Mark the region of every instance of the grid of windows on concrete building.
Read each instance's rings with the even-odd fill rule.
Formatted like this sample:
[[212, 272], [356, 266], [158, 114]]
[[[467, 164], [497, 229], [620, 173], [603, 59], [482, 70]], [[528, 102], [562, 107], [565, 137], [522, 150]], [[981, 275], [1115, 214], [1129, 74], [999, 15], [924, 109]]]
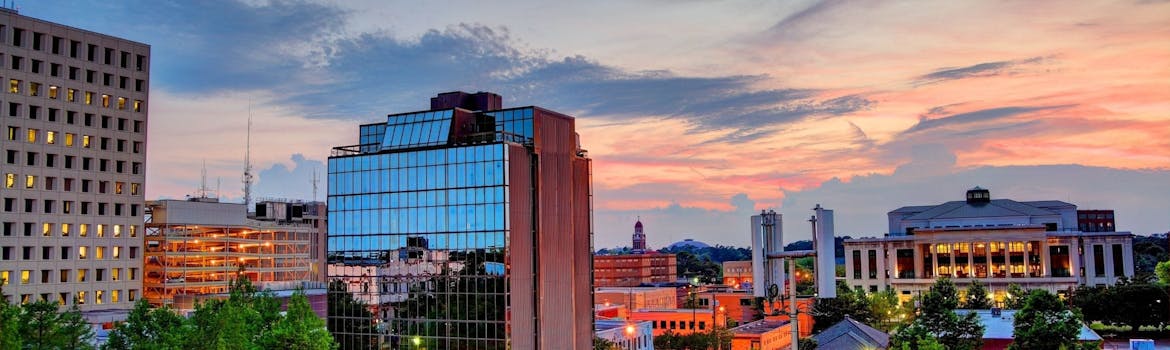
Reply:
[[82, 310], [127, 309], [140, 297], [141, 240], [146, 130], [146, 111], [149, 46], [22, 16], [8, 9], [0, 14], [0, 99], [0, 160], [3, 182], [0, 186], [0, 224], [0, 283], [12, 302], [55, 301], [64, 305], [77, 303]]

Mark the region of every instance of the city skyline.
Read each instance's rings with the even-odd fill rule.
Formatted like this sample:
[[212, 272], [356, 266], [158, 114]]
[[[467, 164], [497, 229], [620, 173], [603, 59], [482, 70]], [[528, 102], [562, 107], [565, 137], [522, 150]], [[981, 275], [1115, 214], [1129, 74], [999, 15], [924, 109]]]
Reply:
[[[1118, 229], [1143, 234], [1169, 231], [1170, 143], [1168, 45], [1170, 4], [1164, 2], [1044, 4], [951, 3], [918, 5], [871, 2], [608, 3], [553, 6], [515, 1], [490, 8], [452, 4], [224, 1], [177, 4], [138, 2], [21, 3], [20, 14], [152, 44], [153, 65], [146, 198], [181, 198], [198, 188], [200, 163], [206, 160], [211, 185], [219, 178], [226, 198], [241, 198], [245, 124], [250, 110], [254, 117], [252, 156], [258, 176], [255, 196], [309, 198], [313, 170], [324, 176], [327, 150], [352, 138], [354, 124], [380, 121], [389, 112], [427, 109], [419, 101], [438, 92], [460, 90], [499, 92], [508, 108], [532, 101], [577, 116], [582, 140], [594, 160], [596, 248], [628, 245], [634, 218], [641, 215], [652, 250], [688, 237], [714, 244], [747, 245], [747, 217], [765, 207], [785, 214], [786, 240], [807, 239], [809, 209], [818, 202], [837, 211], [838, 235], [869, 236], [884, 234], [885, 213], [902, 205], [943, 203], [975, 185], [991, 188], [998, 197], [1025, 200], [1064, 200], [1086, 209], [1116, 209]], [[220, 117], [213, 123], [193, 123], [209, 115]]]

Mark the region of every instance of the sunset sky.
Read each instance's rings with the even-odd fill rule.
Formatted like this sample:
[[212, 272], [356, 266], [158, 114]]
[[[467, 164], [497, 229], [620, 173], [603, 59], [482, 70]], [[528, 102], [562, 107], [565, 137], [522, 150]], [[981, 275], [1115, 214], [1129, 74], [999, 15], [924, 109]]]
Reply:
[[[18, 1], [21, 14], [146, 43], [152, 46], [147, 198], [182, 198], [199, 188], [201, 163], [206, 162], [209, 183], [225, 198], [240, 200], [247, 116], [253, 114], [252, 156], [258, 175], [257, 196], [311, 199], [314, 170], [323, 176], [330, 147], [357, 144], [357, 124], [383, 120], [386, 114], [426, 109], [429, 97], [444, 91], [492, 91], [503, 95], [505, 106], [537, 105], [576, 116], [578, 131], [594, 162], [596, 248], [628, 245], [634, 220], [641, 216], [652, 248], [687, 238], [727, 245], [748, 245], [748, 215], [768, 207], [783, 213], [786, 240], [808, 239], [810, 208], [817, 204], [836, 210], [838, 235], [879, 236], [886, 230], [886, 212], [901, 206], [934, 204], [961, 199], [966, 188], [989, 187], [994, 198], [1068, 201], [1083, 209], [1115, 209], [1119, 229], [1144, 234], [1170, 231], [1170, 1], [629, 1], [304, 1]], [[326, 198], [323, 180], [317, 198]]]

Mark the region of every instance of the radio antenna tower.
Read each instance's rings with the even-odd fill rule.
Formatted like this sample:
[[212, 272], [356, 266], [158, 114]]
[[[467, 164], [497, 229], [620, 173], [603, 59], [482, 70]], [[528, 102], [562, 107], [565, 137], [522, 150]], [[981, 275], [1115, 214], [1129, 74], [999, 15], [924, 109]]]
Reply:
[[207, 198], [207, 194], [208, 190], [207, 185], [207, 181], [206, 176], [207, 178], [206, 165], [206, 159], [202, 160], [201, 175], [201, 181], [200, 186], [198, 191], [200, 198]]
[[317, 201], [318, 186], [318, 175], [317, 170], [315, 167], [314, 170], [312, 180], [312, 187], [313, 195], [312, 199], [313, 201]]
[[245, 208], [247, 208], [251, 201], [251, 186], [253, 181], [252, 166], [250, 159], [250, 138], [252, 123], [252, 105], [250, 100], [249, 102], [247, 128], [245, 160], [245, 165], [243, 177], [244, 191], [244, 200]]

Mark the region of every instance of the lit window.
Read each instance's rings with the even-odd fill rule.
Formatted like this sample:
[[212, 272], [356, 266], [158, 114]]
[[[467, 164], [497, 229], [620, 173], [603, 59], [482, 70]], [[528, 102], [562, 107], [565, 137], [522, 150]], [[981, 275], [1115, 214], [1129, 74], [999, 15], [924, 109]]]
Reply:
[[[115, 268], [111, 270], [111, 277], [112, 281], [116, 281], [120, 280], [120, 273], [121, 269], [119, 268]], [[114, 291], [113, 295], [115, 300], [116, 299], [117, 291]]]
[[43, 233], [42, 235], [46, 237], [50, 236], [53, 230], [53, 225], [50, 223], [43, 223], [43, 230], [42, 228]]
[[118, 97], [117, 102], [117, 109], [121, 109], [119, 110], [125, 109], [127, 100], [123, 97]]
[[104, 247], [98, 246], [100, 247], [95, 247], [95, 259], [96, 259], [100, 260], [105, 258], [105, 247]]
[[104, 94], [101, 96], [102, 100], [102, 107], [110, 107], [110, 95]]
[[20, 87], [22, 83], [22, 81], [14, 79], [10, 79], [10, 93], [20, 93]]
[[135, 112], [139, 112], [143, 111], [141, 109], [143, 102], [144, 101], [139, 100], [135, 100], [133, 103], [133, 109]]
[[70, 102], [75, 102], [76, 100], [76, 94], [77, 90], [75, 89], [69, 88], [68, 90], [67, 88], [66, 100]]
[[91, 137], [88, 135], [83, 135], [82, 138], [82, 147], [85, 148], [90, 148], [91, 142]]
[[58, 95], [59, 87], [52, 84], [49, 88], [49, 93], [48, 97], [51, 99], [57, 99]]
[[37, 135], [40, 131], [37, 129], [28, 129], [27, 134], [27, 139], [28, 143], [35, 143], [36, 141]]
[[85, 91], [85, 101], [84, 103], [88, 105], [91, 105], [93, 102], [94, 93], [92, 92], [87, 91], [86, 93]]
[[126, 183], [122, 182], [115, 182], [115, 194], [122, 194], [123, 192], [124, 184]]
[[105, 225], [101, 224], [97, 224], [99, 225], [96, 225], [97, 233], [97, 237], [104, 237], [105, 235]]
[[36, 176], [32, 175], [26, 175], [26, 189], [30, 189], [35, 188]]
[[[88, 258], [88, 247], [86, 246], [81, 246], [78, 250], [78, 255], [79, 259], [84, 260]], [[79, 270], [79, 276], [78, 281], [80, 282], [84, 282], [85, 273], [83, 272], [86, 270]]]
[[68, 147], [72, 147], [74, 143], [74, 140], [75, 134], [70, 133], [66, 133], [65, 136], [65, 146]]
[[79, 236], [84, 237], [88, 236], [88, 230], [89, 224], [79, 224]]
[[[119, 301], [119, 290], [111, 290], [110, 301], [112, 303], [118, 303]], [[115, 281], [116, 279], [116, 273], [117, 269], [115, 269]]]
[[69, 236], [71, 227], [71, 224], [66, 223], [62, 223], [61, 226], [61, 235], [64, 236]]
[[56, 138], [57, 132], [53, 131], [47, 131], [46, 136], [46, 143], [49, 144], [56, 144]]
[[101, 290], [97, 290], [96, 292], [95, 290], [95, 304], [102, 304], [103, 302], [103, 292], [105, 292]]
[[0, 271], [0, 285], [8, 285], [9, 283], [10, 276], [10, 272], [8, 271]]
[[31, 270], [22, 270], [21, 273], [21, 284], [29, 284], [31, 279]]
[[129, 227], [128, 225], [129, 233], [129, 237], [136, 237], [137, 232], [136, 228], [138, 227], [134, 225], [130, 225]]
[[78, 304], [79, 305], [83, 305], [85, 304], [86, 292], [84, 291], [78, 291], [74, 299], [74, 303]]
[[140, 184], [136, 183], [131, 183], [131, 195], [138, 195], [139, 193]]
[[5, 187], [8, 188], [14, 188], [15, 182], [15, 174], [9, 173], [7, 173], [5, 179]]
[[121, 231], [122, 225], [113, 225], [113, 237], [120, 237], [121, 235]]
[[8, 129], [8, 140], [17, 140], [17, 139], [19, 132], [19, 127], [9, 126]]
[[30, 82], [29, 85], [29, 95], [32, 96], [39, 96], [39, 91], [41, 84], [39, 83], [34, 82]]
[[121, 251], [119, 246], [115, 246], [113, 247], [112, 248], [112, 259], [120, 259], [120, 251]]

